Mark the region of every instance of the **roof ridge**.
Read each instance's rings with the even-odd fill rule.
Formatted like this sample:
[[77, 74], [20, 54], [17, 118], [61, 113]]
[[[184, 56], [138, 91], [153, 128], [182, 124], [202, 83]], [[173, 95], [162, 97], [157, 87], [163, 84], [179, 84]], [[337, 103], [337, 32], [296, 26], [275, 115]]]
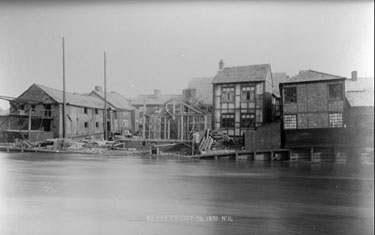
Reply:
[[[33, 84], [36, 85], [43, 89], [44, 90], [43, 88], [51, 89], [59, 92], [63, 92], [64, 91], [55, 88], [39, 84], [35, 83]], [[83, 93], [78, 93], [69, 91], [65, 91], [65, 93], [69, 93], [70, 94], [82, 96], [88, 97], [90, 96]]]
[[318, 73], [320, 74], [332, 76], [340, 78], [346, 78], [346, 77], [335, 75], [322, 72], [314, 70], [309, 69], [304, 72], [308, 72], [307, 71]]
[[257, 64], [247, 65], [233, 66], [229, 67], [225, 67], [222, 69], [231, 68], [240, 68], [244, 67], [257, 66], [263, 66], [268, 65], [266, 66], [271, 66], [271, 64], [269, 63], [265, 63], [263, 64]]

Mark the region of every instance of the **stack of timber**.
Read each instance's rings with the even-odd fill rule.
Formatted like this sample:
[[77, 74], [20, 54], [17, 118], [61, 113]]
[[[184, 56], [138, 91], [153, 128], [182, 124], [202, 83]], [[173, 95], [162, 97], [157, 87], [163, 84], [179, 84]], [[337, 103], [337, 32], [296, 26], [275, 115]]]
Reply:
[[205, 132], [204, 139], [203, 137], [199, 145], [199, 150], [200, 152], [205, 151], [206, 151], [210, 150], [213, 144], [214, 144], [214, 139], [210, 136], [210, 132], [211, 131], [207, 130]]
[[34, 144], [29, 141], [25, 139], [14, 139], [14, 146], [17, 148], [26, 149], [35, 147]]

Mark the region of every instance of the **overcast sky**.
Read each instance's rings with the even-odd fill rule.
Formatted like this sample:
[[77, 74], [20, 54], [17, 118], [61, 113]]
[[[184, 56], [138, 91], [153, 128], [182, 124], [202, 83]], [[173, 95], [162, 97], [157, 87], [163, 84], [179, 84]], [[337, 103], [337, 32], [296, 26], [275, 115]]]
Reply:
[[[68, 91], [81, 93], [91, 91], [95, 85], [103, 85], [103, 52], [107, 51], [107, 91], [116, 91], [127, 97], [150, 93], [155, 89], [160, 89], [162, 93], [181, 93], [191, 78], [213, 76], [217, 73], [219, 59], [223, 59], [226, 66], [233, 66], [270, 63], [273, 72], [285, 72], [292, 77], [301, 70], [308, 69], [349, 77], [352, 70], [358, 70], [359, 76], [373, 76], [374, 68], [374, 5], [373, 1], [359, 3], [347, 1], [318, 2], [298, 1], [236, 2], [215, 1], [189, 3], [184, 1], [174, 2], [129, 2], [122, 3], [115, 1], [111, 3], [82, 1], [78, 3], [48, 3], [42, 2], [24, 3], [0, 2], [0, 95], [16, 97], [34, 83], [38, 83], [62, 90], [62, 37], [65, 36], [66, 70], [66, 86]], [[7, 107], [7, 102], [0, 101], [0, 107]]]

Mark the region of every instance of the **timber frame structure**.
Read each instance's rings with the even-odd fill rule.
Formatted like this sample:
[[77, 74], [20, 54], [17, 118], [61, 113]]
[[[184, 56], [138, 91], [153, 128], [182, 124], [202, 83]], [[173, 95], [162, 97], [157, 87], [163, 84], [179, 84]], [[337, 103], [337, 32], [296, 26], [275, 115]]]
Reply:
[[197, 107], [191, 105], [183, 101], [178, 101], [171, 99], [159, 107], [149, 111], [144, 116], [143, 121], [145, 130], [142, 137], [149, 139], [160, 139], [183, 140], [191, 140], [193, 132], [202, 132], [206, 129], [210, 128], [211, 118], [211, 114]]

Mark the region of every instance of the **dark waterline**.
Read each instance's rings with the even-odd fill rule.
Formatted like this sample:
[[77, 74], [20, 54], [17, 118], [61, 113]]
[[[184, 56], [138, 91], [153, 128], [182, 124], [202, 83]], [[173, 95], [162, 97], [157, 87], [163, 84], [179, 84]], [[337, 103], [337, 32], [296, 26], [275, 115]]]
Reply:
[[166, 157], [133, 157], [24, 153], [0, 153], [0, 234], [213, 234], [373, 234], [374, 182], [373, 165], [357, 165], [322, 163], [279, 163], [238, 160], [195, 160]]

